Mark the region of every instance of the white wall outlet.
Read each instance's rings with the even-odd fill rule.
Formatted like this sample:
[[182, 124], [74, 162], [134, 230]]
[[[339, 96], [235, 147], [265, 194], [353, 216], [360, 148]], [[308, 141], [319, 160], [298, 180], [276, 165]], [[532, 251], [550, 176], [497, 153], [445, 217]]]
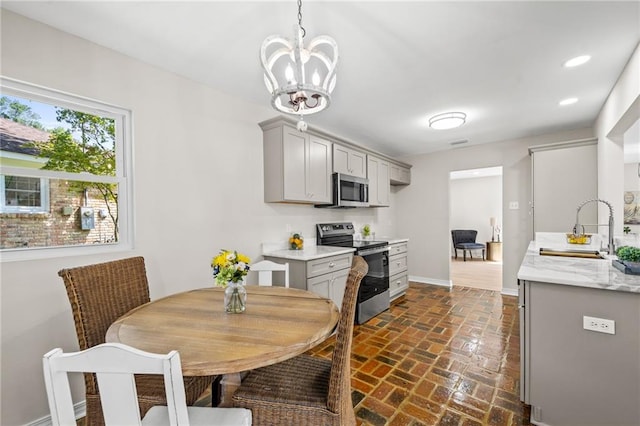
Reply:
[[518, 210], [519, 208], [519, 203], [516, 201], [513, 201], [509, 202], [509, 209], [512, 210]]
[[593, 317], [587, 316], [583, 316], [583, 328], [586, 330], [610, 334], [615, 334], [615, 321], [611, 320]]

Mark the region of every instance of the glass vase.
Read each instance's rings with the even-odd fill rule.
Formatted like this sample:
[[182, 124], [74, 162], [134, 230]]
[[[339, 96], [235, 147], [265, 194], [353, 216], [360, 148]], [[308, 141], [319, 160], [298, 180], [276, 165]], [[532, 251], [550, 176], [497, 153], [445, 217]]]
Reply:
[[226, 313], [243, 313], [246, 308], [246, 301], [247, 295], [246, 290], [244, 286], [241, 282], [228, 282], [228, 283], [225, 289], [224, 298], [224, 305]]

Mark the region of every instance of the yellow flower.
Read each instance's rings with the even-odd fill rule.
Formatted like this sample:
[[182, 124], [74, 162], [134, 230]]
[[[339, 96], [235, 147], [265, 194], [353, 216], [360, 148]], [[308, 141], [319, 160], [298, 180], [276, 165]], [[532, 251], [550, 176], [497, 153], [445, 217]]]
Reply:
[[239, 262], [244, 262], [242, 263], [249, 264], [250, 262], [250, 258], [244, 254], [238, 253], [238, 254], [237, 258]]

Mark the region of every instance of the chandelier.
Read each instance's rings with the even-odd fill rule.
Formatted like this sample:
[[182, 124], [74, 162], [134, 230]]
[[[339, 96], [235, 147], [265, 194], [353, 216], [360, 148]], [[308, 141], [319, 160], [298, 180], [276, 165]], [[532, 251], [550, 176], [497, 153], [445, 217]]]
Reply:
[[319, 112], [327, 108], [331, 101], [330, 95], [336, 84], [336, 67], [338, 59], [338, 48], [334, 39], [326, 35], [315, 37], [305, 48], [303, 41], [307, 31], [302, 26], [302, 2], [298, 0], [298, 22], [294, 29], [294, 35], [291, 39], [278, 35], [273, 35], [266, 38], [262, 44], [260, 51], [261, 64], [264, 70], [264, 82], [271, 95], [271, 104], [276, 110], [289, 114], [300, 115], [299, 130], [306, 130], [306, 124], [303, 120], [303, 116]]

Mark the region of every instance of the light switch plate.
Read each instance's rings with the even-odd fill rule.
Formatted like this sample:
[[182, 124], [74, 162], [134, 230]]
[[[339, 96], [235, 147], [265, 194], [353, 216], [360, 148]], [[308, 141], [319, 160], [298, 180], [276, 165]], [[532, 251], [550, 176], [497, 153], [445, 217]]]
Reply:
[[514, 210], [520, 209], [519, 208], [519, 203], [516, 201], [513, 201], [509, 202], [509, 209]]

